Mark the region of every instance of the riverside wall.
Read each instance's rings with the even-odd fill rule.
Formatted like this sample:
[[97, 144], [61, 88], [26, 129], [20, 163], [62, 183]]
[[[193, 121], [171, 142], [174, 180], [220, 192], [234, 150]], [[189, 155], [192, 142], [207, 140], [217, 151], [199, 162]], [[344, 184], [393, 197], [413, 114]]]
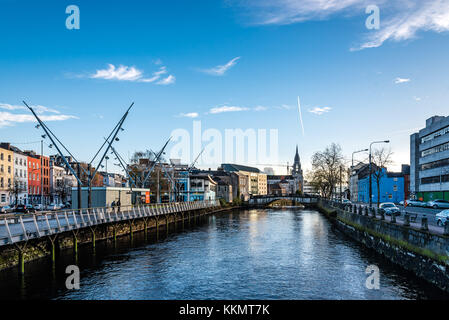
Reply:
[[412, 272], [417, 276], [429, 282], [443, 290], [449, 292], [449, 236], [433, 234], [427, 230], [423, 230], [401, 225], [362, 214], [355, 213], [335, 207], [328, 203], [323, 202], [319, 202], [316, 207], [328, 217], [336, 228], [353, 239], [382, 255], [395, 264], [400, 266], [405, 269]]

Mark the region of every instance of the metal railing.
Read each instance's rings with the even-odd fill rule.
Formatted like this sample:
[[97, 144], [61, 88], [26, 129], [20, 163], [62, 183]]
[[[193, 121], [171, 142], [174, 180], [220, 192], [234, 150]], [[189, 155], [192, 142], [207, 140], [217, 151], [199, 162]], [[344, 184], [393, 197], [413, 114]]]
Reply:
[[[394, 213], [390, 213], [389, 222], [392, 223], [409, 227], [413, 225], [423, 231], [428, 231], [442, 234], [449, 235], [449, 222], [444, 224], [443, 226], [436, 226], [432, 225], [429, 229], [429, 223], [427, 215], [425, 214], [419, 218], [419, 215], [416, 213], [410, 213], [405, 209], [400, 211], [403, 213], [403, 219], [402, 217], [398, 219]], [[376, 207], [371, 207], [371, 209], [368, 205], [352, 204], [347, 204], [336, 201], [324, 199], [321, 199], [321, 201], [328, 206], [352, 213], [366, 216], [370, 218], [382, 220], [387, 220], [385, 212], [383, 210]]]
[[5, 215], [0, 218], [0, 246], [42, 237], [54, 235], [60, 233], [108, 223], [124, 221], [181, 212], [215, 207], [219, 206], [219, 202], [215, 200], [207, 201], [184, 202], [143, 205], [81, 209], [64, 210], [53, 212], [47, 212], [28, 214]]

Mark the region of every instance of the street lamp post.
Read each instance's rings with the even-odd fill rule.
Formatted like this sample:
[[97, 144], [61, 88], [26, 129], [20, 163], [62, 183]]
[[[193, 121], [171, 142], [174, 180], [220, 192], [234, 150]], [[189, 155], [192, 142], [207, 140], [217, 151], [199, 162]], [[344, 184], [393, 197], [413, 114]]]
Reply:
[[[384, 140], [386, 141], [376, 141], [371, 143], [369, 149], [369, 208], [373, 207], [372, 206], [372, 151], [371, 153], [372, 145], [374, 144], [383, 143], [387, 143], [391, 142], [388, 140]], [[378, 191], [379, 193], [379, 190]]]
[[360, 153], [363, 152], [367, 152], [370, 150], [366, 149], [362, 149], [364, 150], [354, 151], [352, 154], [352, 163], [351, 168], [355, 167], [354, 166], [354, 154]]

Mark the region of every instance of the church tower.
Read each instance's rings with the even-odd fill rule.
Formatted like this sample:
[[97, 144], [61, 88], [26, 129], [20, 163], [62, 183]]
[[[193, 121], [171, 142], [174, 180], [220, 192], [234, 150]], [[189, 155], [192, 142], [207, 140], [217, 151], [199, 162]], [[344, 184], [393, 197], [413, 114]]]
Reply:
[[293, 166], [292, 175], [302, 175], [302, 172], [300, 160], [298, 149], [298, 146], [296, 146], [296, 153], [294, 158], [294, 162]]
[[296, 147], [296, 154], [295, 154], [293, 166], [292, 171], [292, 175], [295, 181], [295, 185], [297, 186], [297, 190], [299, 190], [302, 194], [303, 190], [303, 171], [302, 171], [300, 159], [298, 149], [298, 144]]

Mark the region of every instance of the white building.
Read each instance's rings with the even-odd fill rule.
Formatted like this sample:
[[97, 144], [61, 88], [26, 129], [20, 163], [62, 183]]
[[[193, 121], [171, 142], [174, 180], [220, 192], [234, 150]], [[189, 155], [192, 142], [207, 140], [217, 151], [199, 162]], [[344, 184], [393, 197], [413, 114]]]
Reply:
[[51, 201], [54, 203], [64, 203], [71, 200], [71, 193], [72, 187], [77, 186], [77, 180], [73, 175], [67, 174], [66, 169], [60, 166], [55, 165], [52, 163], [50, 167], [50, 187]]
[[14, 177], [12, 189], [17, 190], [17, 198], [16, 200], [14, 192], [11, 192], [11, 203], [15, 204], [17, 199], [17, 204], [26, 204], [28, 200], [28, 184], [27, 161], [27, 156], [21, 152], [18, 148], [11, 146], [10, 148], [13, 152], [14, 158], [13, 156], [14, 166], [13, 164], [14, 170]]

